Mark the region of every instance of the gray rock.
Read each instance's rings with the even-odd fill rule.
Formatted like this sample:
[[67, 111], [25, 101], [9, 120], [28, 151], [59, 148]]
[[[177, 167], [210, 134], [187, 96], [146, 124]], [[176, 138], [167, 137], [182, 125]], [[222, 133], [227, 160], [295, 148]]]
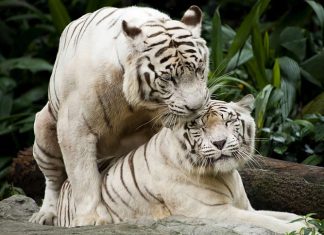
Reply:
[[256, 235], [260, 234], [265, 235], [269, 235], [276, 234], [268, 230], [250, 225], [243, 224], [239, 225], [229, 224], [216, 224], [214, 221], [206, 219], [198, 219], [176, 216], [171, 217], [158, 221], [143, 219], [127, 223], [106, 225], [107, 226], [91, 226], [76, 228], [62, 228], [50, 226], [45, 226], [29, 223], [28, 218], [39, 209], [33, 199], [20, 195], [16, 195], [0, 202], [0, 234], [12, 235], [17, 234], [31, 235], [60, 234], [64, 235], [81, 234], [89, 234], [124, 235], [128, 234], [137, 235], [181, 235], [205, 235], [209, 234], [218, 235]]

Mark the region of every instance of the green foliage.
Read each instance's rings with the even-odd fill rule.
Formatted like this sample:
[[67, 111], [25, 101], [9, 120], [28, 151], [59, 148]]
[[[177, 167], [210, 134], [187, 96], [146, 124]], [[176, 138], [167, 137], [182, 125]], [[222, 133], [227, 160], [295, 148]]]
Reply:
[[[302, 162], [306, 164], [319, 165], [323, 164], [324, 141], [321, 137], [323, 129], [323, 95], [317, 95], [323, 93], [324, 73], [320, 71], [324, 63], [323, 36], [323, 21], [324, 11], [321, 5], [310, 0], [304, 3], [305, 10], [293, 15], [288, 10], [282, 18], [272, 22], [262, 22], [262, 13], [267, 13], [267, 6], [271, 3], [267, 0], [259, 0], [253, 6], [236, 31], [227, 25], [220, 26], [221, 12], [221, 7], [215, 13], [212, 26], [211, 33], [216, 34], [211, 36], [211, 50], [225, 55], [219, 58], [212, 53], [211, 62], [215, 64], [211, 66], [212, 70], [209, 80], [209, 87], [215, 98], [227, 100], [236, 99], [244, 93], [252, 93], [256, 96], [255, 109], [255, 119], [257, 127], [257, 150], [265, 155], [288, 160]], [[309, 13], [309, 17], [304, 17], [304, 22], [294, 20], [297, 14], [299, 18]], [[217, 43], [212, 40], [224, 40]]]
[[315, 213], [310, 213], [298, 219], [291, 221], [291, 223], [298, 222], [302, 222], [306, 225], [298, 231], [293, 231], [285, 234], [288, 235], [311, 235], [324, 234], [324, 220], [316, 219], [315, 219], [311, 217], [317, 214]]
[[[257, 138], [259, 152], [268, 156], [316, 165], [324, 165], [324, 145], [324, 105], [324, 75], [322, 68], [324, 61], [323, 39], [324, 35], [324, 10], [322, 5], [314, 1], [296, 2], [292, 1], [285, 11], [278, 13], [275, 18], [270, 16], [277, 12], [275, 3], [268, 0], [248, 1], [234, 1], [238, 9], [246, 9], [246, 16], [239, 20], [235, 14], [235, 21], [239, 26], [235, 29], [231, 27], [233, 22], [227, 22], [228, 15], [222, 13], [228, 0], [223, 0], [215, 11], [215, 4], [212, 0], [205, 6], [200, 6], [206, 10], [203, 32], [211, 48], [211, 69], [208, 84], [214, 98], [229, 100], [238, 99], [246, 93], [252, 93], [256, 98], [254, 114], [258, 129]], [[90, 1], [78, 0], [69, 1], [61, 0], [41, 0], [34, 2], [11, 0], [2, 0], [0, 4], [1, 16], [0, 31], [0, 143], [4, 146], [0, 150], [0, 198], [18, 191], [5, 180], [12, 157], [20, 150], [31, 145], [33, 141], [33, 125], [35, 113], [43, 107], [47, 100], [47, 87], [57, 51], [60, 33], [68, 23], [86, 13], [104, 6], [123, 6], [121, 0], [94, 0]], [[298, 11], [294, 10], [295, 5], [299, 6]], [[229, 15], [233, 16], [232, 7]], [[183, 14], [179, 10], [179, 17]], [[211, 15], [207, 14], [212, 9]]]

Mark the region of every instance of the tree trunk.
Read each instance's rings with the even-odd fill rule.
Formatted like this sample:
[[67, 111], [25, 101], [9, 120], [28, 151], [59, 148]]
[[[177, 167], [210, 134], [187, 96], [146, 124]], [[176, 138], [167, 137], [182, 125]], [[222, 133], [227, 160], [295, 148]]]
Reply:
[[[324, 218], [324, 168], [300, 164], [277, 160], [260, 156], [256, 156], [258, 164], [252, 167], [249, 163], [240, 171], [246, 191], [253, 207], [259, 210], [271, 210], [292, 212], [297, 214], [304, 215], [308, 213], [317, 213], [317, 217]], [[26, 195], [35, 199], [39, 202], [43, 198], [44, 188], [44, 178], [32, 156], [32, 151], [30, 147], [29, 149], [19, 152], [18, 156], [13, 162], [11, 175], [9, 180], [12, 181], [15, 186], [20, 187], [25, 191]]]

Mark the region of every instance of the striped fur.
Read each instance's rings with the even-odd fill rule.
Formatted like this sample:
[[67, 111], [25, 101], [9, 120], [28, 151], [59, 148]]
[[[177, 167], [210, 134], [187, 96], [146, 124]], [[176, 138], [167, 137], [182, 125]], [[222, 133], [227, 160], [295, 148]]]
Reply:
[[[52, 224], [56, 217], [55, 209], [60, 188], [67, 175], [70, 180], [73, 192], [79, 192], [75, 198], [77, 205], [72, 225], [77, 226], [107, 223], [104, 219], [108, 211], [101, 201], [101, 197], [99, 193], [102, 182], [96, 163], [97, 158], [113, 155], [120, 156], [146, 142], [162, 125], [171, 126], [177, 121], [190, 119], [200, 113], [209, 98], [206, 82], [208, 71], [208, 50], [205, 42], [200, 36], [202, 17], [202, 11], [196, 6], [192, 6], [185, 13], [180, 21], [172, 20], [166, 15], [154, 9], [142, 7], [115, 8], [107, 7], [85, 15], [69, 24], [62, 33], [58, 52], [48, 88], [48, 104], [36, 115], [35, 126], [34, 156], [46, 179], [45, 197], [40, 212], [33, 215], [29, 221], [42, 224]], [[95, 210], [101, 208], [100, 213]]]
[[[240, 223], [249, 223], [281, 233], [297, 229], [304, 225], [300, 223], [289, 223], [290, 220], [297, 218], [296, 215], [282, 212], [264, 211], [255, 211], [251, 206], [247, 197], [240, 177], [236, 169], [251, 158], [253, 154], [255, 125], [250, 113], [253, 102], [253, 97], [249, 96], [236, 103], [227, 103], [220, 101], [211, 101], [207, 106], [205, 114], [193, 121], [175, 125], [173, 130], [164, 128], [147, 143], [137, 149], [132, 151], [112, 165], [103, 167], [101, 191], [102, 199], [109, 213], [107, 220], [111, 223], [117, 223], [144, 217], [158, 219], [173, 215], [179, 215], [213, 219], [217, 222]], [[69, 187], [69, 183], [67, 180], [61, 190], [58, 209], [58, 226], [70, 226], [74, 215], [74, 199]], [[102, 161], [99, 165], [106, 162]]]

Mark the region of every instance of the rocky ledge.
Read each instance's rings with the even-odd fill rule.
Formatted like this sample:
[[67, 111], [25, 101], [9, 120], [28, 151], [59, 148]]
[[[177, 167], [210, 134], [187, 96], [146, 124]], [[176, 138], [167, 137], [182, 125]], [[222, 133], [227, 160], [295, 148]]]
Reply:
[[0, 202], [0, 234], [4, 234], [8, 235], [13, 234], [36, 235], [40, 234], [44, 235], [53, 234], [67, 235], [74, 234], [113, 234], [124, 235], [128, 234], [141, 235], [147, 234], [154, 235], [180, 234], [184, 235], [188, 234], [193, 235], [197, 234], [202, 235], [208, 234], [223, 235], [255, 235], [259, 234], [266, 235], [275, 234], [268, 230], [245, 224], [236, 225], [230, 224], [217, 224], [211, 220], [180, 217], [172, 217], [158, 221], [150, 220], [140, 220], [130, 223], [115, 224], [103, 226], [90, 226], [75, 228], [62, 228], [50, 226], [45, 226], [29, 223], [28, 218], [39, 209], [34, 200], [28, 197], [20, 195], [16, 195]]

